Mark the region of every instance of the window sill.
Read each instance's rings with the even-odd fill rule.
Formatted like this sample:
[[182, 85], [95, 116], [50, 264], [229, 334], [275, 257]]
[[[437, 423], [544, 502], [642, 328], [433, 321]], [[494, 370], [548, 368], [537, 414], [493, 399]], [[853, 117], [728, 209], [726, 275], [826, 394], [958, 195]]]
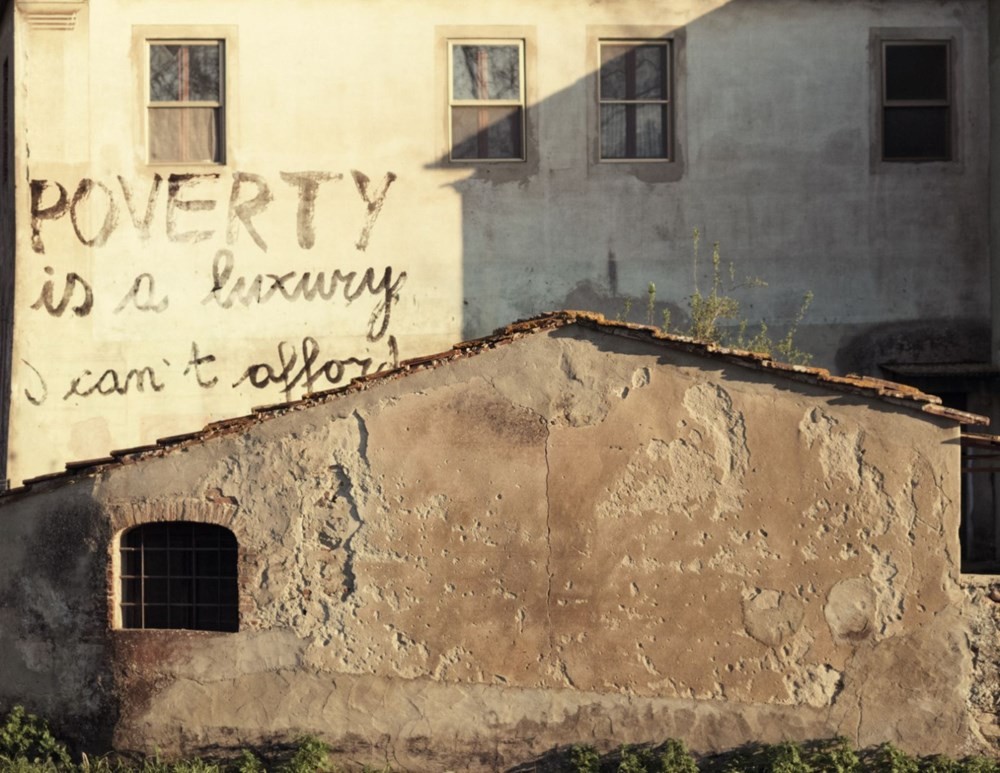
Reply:
[[683, 176], [683, 164], [677, 160], [655, 159], [602, 159], [595, 161], [591, 161], [588, 165], [588, 177], [599, 180], [619, 180], [623, 178], [632, 177], [642, 182], [649, 183], [665, 183], [679, 181]]
[[928, 160], [924, 161], [916, 160], [883, 160], [879, 158], [871, 158], [870, 174], [882, 174], [906, 177], [941, 176], [962, 175], [965, 170], [963, 161], [957, 160]]

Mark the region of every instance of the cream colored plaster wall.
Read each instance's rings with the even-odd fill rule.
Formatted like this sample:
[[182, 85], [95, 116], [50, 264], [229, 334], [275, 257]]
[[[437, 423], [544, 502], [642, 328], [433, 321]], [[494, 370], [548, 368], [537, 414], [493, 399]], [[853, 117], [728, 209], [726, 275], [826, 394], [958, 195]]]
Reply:
[[[13, 111], [16, 80], [14, 42], [14, 14], [12, 5], [6, 4], [0, 13], [0, 136], [0, 245], [0, 328], [9, 334], [0, 337], [0, 393], [6, 398], [10, 393], [11, 367], [14, 345], [12, 332], [14, 319], [15, 255], [15, 230], [14, 193], [15, 183], [13, 167], [14, 141], [15, 132]], [[10, 407], [9, 398], [0, 401], [0, 441], [6, 446]], [[0, 453], [0, 479], [6, 478], [6, 453]]]
[[[974, 359], [988, 329], [986, 138], [986, 5], [979, 0], [843, 3], [784, 0], [625, 0], [569, 5], [565, 2], [306, 2], [245, 2], [91, 0], [81, 4], [72, 30], [43, 29], [29, 22], [22, 0], [17, 13], [17, 264], [9, 473], [13, 482], [118, 448], [148, 442], [308, 390], [326, 388], [400, 358], [425, 354], [528, 314], [559, 307], [589, 307], [614, 314], [655, 281], [659, 306], [681, 323], [691, 286], [690, 236], [696, 225], [747, 273], [771, 282], [749, 302], [773, 327], [792, 317], [805, 290], [817, 293], [804, 344], [823, 365], [869, 370], [889, 358]], [[956, 39], [955, 114], [961, 142], [954, 163], [872, 169], [873, 29], [926, 29]], [[593, 72], [597, 38], [615, 34], [675, 35], [676, 163], [643, 167], [591, 164], [596, 133]], [[160, 36], [223, 39], [227, 47], [225, 166], [150, 166], [145, 159], [145, 39]], [[528, 141], [525, 164], [448, 165], [445, 42], [455, 32], [525, 39]], [[307, 275], [328, 292], [308, 300], [297, 288]], [[309, 172], [317, 190], [311, 215], [300, 196]]]
[[[702, 752], [747, 742], [845, 735], [863, 746], [891, 740], [914, 752], [966, 752], [983, 743], [969, 699], [972, 663], [958, 582], [958, 427], [933, 419], [600, 334], [564, 330], [527, 339], [133, 464], [52, 492], [7, 501], [0, 514], [11, 537], [0, 546], [4, 662], [10, 664], [0, 694], [39, 705], [64, 725], [91, 721], [118, 747], [181, 753], [315, 733], [333, 742], [345, 763], [390, 762], [410, 770], [505, 769], [558, 745], [583, 741], [600, 746], [678, 736]], [[240, 633], [106, 630], [115, 613], [114, 537], [133, 524], [164, 519], [207, 521], [230, 527], [240, 543]], [[80, 702], [78, 683], [54, 678], [62, 660], [31, 655], [80, 649], [70, 673], [99, 675]], [[52, 549], [79, 570], [60, 579], [47, 569]], [[51, 545], [68, 528], [89, 536]], [[60, 625], [72, 625], [79, 635], [59, 639]]]

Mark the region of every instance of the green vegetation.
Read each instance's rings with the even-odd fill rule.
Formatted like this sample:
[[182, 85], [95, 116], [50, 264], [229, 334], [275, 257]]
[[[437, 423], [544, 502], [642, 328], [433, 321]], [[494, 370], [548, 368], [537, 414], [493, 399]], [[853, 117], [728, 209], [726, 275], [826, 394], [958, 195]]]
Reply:
[[[938, 755], [918, 759], [889, 744], [857, 753], [846, 738], [821, 741], [751, 745], [725, 753], [696, 759], [679, 740], [670, 739], [659, 745], [624, 745], [603, 755], [591, 746], [579, 745], [553, 751], [537, 769], [570, 773], [758, 773], [1000, 773], [1000, 761], [978, 756], [957, 760]], [[343, 768], [331, 763], [329, 747], [315, 737], [302, 737], [291, 747], [272, 749], [260, 754], [245, 750], [230, 759], [163, 761], [157, 755], [137, 760], [108, 755], [93, 759], [82, 753], [76, 762], [65, 745], [53, 736], [45, 721], [15, 706], [0, 723], [0, 773], [334, 773], [345, 770], [358, 770], [357, 766]], [[392, 766], [362, 766], [361, 773], [394, 773]]]
[[69, 754], [65, 746], [52, 735], [45, 721], [27, 712], [20, 706], [15, 706], [6, 716], [0, 728], [0, 769], [10, 764], [10, 770], [53, 770], [69, 766], [71, 762]]
[[[738, 281], [734, 262], [728, 264], [728, 284], [725, 280], [719, 242], [713, 245], [710, 289], [705, 293], [701, 292], [698, 281], [699, 269], [700, 231], [696, 228], [693, 233], [693, 258], [694, 292], [687, 298], [690, 328], [671, 331], [671, 313], [669, 308], [663, 309], [661, 329], [665, 332], [673, 332], [705, 342], [736, 348], [773, 356], [780, 360], [796, 364], [807, 364], [812, 356], [795, 346], [794, 340], [797, 330], [813, 300], [812, 292], [805, 293], [796, 314], [783, 337], [774, 339], [765, 321], [761, 321], [751, 335], [751, 323], [742, 313], [741, 301], [732, 294], [740, 290], [764, 287], [768, 284], [758, 277], [747, 277]], [[645, 325], [656, 324], [656, 286], [651, 281], [648, 285], [645, 313]], [[632, 299], [626, 298], [621, 312], [617, 317], [618, 321], [627, 321], [632, 309]]]

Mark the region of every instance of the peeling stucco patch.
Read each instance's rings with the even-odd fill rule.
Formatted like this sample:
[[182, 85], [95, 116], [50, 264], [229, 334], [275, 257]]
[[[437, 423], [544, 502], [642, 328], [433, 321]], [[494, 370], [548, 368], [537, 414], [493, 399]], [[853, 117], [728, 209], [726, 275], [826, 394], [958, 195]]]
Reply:
[[1000, 757], [1000, 671], [997, 666], [1000, 661], [1000, 580], [994, 577], [980, 575], [964, 577], [964, 594], [963, 615], [969, 627], [969, 636], [972, 651], [970, 705], [975, 729], [984, 742], [996, 755]]
[[799, 669], [791, 670], [785, 675], [785, 681], [791, 695], [793, 695], [796, 703], [805, 704], [816, 707], [823, 707], [831, 705], [839, 694], [843, 687], [843, 673], [829, 664], [822, 664], [818, 665], [808, 664]]
[[832, 634], [838, 638], [861, 639], [873, 635], [877, 612], [876, 595], [871, 582], [864, 578], [850, 578], [839, 582], [831, 588], [824, 610], [824, 614]]
[[634, 457], [606, 500], [597, 507], [600, 517], [617, 518], [624, 512], [652, 511], [691, 519], [699, 506], [708, 506], [711, 520], [716, 520], [738, 511], [743, 495], [743, 478], [747, 471], [750, 455], [743, 416], [735, 409], [728, 393], [716, 384], [696, 384], [684, 391], [683, 404], [688, 418], [679, 421], [674, 439], [652, 438]]
[[798, 631], [804, 616], [804, 607], [801, 601], [786, 593], [775, 590], [759, 590], [743, 603], [744, 626], [748, 634], [758, 641], [772, 647], [781, 645]]

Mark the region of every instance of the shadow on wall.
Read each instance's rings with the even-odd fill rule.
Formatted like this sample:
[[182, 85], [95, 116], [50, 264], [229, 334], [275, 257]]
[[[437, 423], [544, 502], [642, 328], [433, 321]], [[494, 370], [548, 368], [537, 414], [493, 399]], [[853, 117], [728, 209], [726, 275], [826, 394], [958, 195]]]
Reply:
[[537, 73], [546, 57], [558, 58], [558, 50], [537, 47], [533, 28], [518, 29], [519, 37], [484, 39], [447, 38], [448, 97], [447, 120], [448, 151], [428, 167], [469, 173], [451, 185], [462, 198], [463, 338], [480, 336], [509, 321], [557, 307], [586, 308], [614, 316], [620, 306], [614, 239], [617, 232], [630, 227], [608, 210], [596, 211], [591, 197], [601, 190], [592, 177], [599, 152], [631, 177], [639, 166], [657, 177], [678, 172], [683, 149], [676, 130], [676, 104], [683, 91], [675, 72], [682, 58], [685, 26], [586, 28], [588, 74], [550, 95], [539, 98]]
[[112, 732], [119, 713], [116, 696], [123, 674], [116, 672], [112, 663], [123, 655], [109, 623], [109, 545], [113, 542], [110, 524], [92, 495], [94, 479], [83, 478], [68, 486], [20, 497], [20, 504], [7, 501], [4, 511], [5, 532], [13, 537], [0, 545], [0, 611], [8, 613], [0, 630], [0, 654], [4, 663], [0, 697], [0, 711], [21, 703], [30, 712], [48, 718], [58, 734], [74, 743], [86, 743], [89, 748], [104, 749], [112, 747]]
[[[856, 4], [800, 4], [767, 0], [722, 0], [694, 19], [653, 13], [659, 26], [587, 26], [584, 19], [558, 44], [536, 40], [533, 27], [504, 28], [502, 37], [449, 37], [439, 42], [447, 51], [447, 150], [427, 168], [469, 174], [449, 183], [462, 199], [463, 338], [481, 336], [510, 321], [557, 308], [585, 308], [616, 318], [629, 306], [628, 321], [646, 322], [646, 289], [651, 281], [657, 287], [654, 324], [668, 311], [675, 326], [687, 326], [687, 300], [697, 283], [708, 285], [712, 241], [721, 242], [724, 262], [735, 258], [739, 273], [767, 281], [743, 303], [749, 319], [780, 330], [794, 319], [805, 291], [814, 291], [815, 303], [800, 328], [801, 347], [815, 355], [814, 363], [831, 368], [866, 359], [856, 340], [872, 325], [899, 323], [899, 352], [918, 351], [927, 326], [912, 310], [935, 296], [949, 324], [925, 356], [951, 361], [987, 358], [988, 301], [979, 317], [964, 299], [976, 291], [972, 278], [984, 272], [985, 233], [977, 222], [939, 239], [914, 226], [914, 201], [927, 206], [927, 193], [873, 184], [870, 173], [871, 30], [880, 24], [929, 23], [931, 6], [879, 16]], [[946, 251], [956, 256], [948, 275], [959, 279], [952, 284], [895, 259], [898, 253], [936, 255]], [[587, 61], [583, 76], [548, 94], [549, 86], [580, 61]], [[704, 234], [698, 271], [692, 264], [692, 234], [697, 227]], [[829, 89], [816, 90], [816, 78], [827, 80]], [[803, 64], [804, 46], [816, 55]], [[854, 58], [843, 67], [845, 45]], [[949, 314], [965, 302], [963, 315]]]

